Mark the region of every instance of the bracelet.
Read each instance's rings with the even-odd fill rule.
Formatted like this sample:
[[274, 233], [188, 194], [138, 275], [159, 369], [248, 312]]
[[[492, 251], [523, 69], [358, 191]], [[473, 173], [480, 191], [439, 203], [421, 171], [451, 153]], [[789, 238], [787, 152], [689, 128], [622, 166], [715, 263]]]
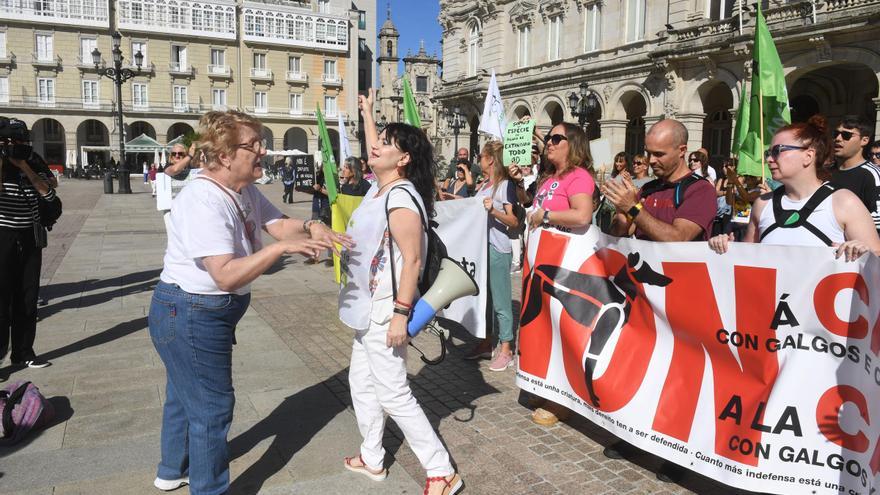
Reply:
[[303, 230], [305, 233], [310, 234], [310, 229], [313, 224], [317, 223], [322, 225], [326, 225], [321, 220], [317, 219], [312, 219], [305, 221], [303, 224]]
[[394, 313], [409, 317], [411, 312], [411, 310], [396, 307], [393, 308], [393, 313]]
[[395, 299], [393, 302], [395, 303], [393, 304], [400, 306], [404, 308], [411, 309], [413, 308], [413, 305], [411, 304], [406, 303], [402, 302], [399, 300]]

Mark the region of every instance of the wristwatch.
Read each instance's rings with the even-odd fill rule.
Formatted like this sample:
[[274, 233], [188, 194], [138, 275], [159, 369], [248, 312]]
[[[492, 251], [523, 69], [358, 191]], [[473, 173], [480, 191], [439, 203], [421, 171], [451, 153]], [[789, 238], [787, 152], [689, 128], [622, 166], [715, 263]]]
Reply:
[[642, 203], [637, 203], [627, 211], [628, 215], [633, 219], [640, 213], [643, 207]]
[[550, 225], [550, 221], [549, 217], [550, 211], [545, 210], [543, 214], [542, 221], [542, 226], [546, 227]]

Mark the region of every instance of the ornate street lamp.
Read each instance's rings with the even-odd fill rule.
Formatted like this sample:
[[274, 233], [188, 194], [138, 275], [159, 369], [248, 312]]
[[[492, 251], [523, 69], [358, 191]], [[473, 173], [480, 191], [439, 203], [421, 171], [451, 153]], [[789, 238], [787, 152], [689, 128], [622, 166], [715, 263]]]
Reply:
[[591, 120], [593, 120], [596, 113], [599, 109], [600, 104], [595, 92], [591, 90], [586, 82], [581, 82], [579, 86], [579, 95], [574, 92], [570, 93], [568, 97], [570, 110], [573, 117], [577, 118], [580, 125], [589, 136], [589, 125]]
[[456, 105], [451, 112], [444, 110], [444, 116], [448, 126], [453, 132], [455, 140], [455, 149], [454, 153], [457, 153], [458, 149], [458, 137], [461, 129], [462, 129], [467, 125], [464, 116], [462, 115], [460, 107]]
[[121, 35], [118, 31], [112, 35], [113, 44], [112, 55], [113, 63], [112, 67], [101, 68], [101, 53], [96, 47], [92, 52], [93, 63], [99, 75], [107, 77], [114, 81], [116, 89], [117, 111], [117, 127], [119, 131], [119, 140], [120, 160], [118, 165], [119, 181], [119, 193], [131, 194], [130, 179], [125, 158], [125, 144], [122, 97], [122, 84], [140, 73], [144, 57], [139, 50], [134, 56], [136, 71], [122, 67], [124, 57], [120, 48]]

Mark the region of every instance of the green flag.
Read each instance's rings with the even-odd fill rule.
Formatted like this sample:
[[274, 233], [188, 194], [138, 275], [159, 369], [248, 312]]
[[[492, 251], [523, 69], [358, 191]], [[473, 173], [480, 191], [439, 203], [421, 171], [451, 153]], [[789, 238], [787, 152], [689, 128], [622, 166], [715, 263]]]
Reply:
[[336, 187], [338, 174], [337, 169], [333, 155], [332, 146], [323, 116], [319, 106], [318, 105], [316, 114], [318, 121], [320, 144], [325, 182], [325, 186], [327, 190], [330, 203], [336, 203], [337, 191]]
[[406, 124], [421, 128], [420, 118], [419, 116], [418, 107], [414, 99], [408, 78], [403, 78], [404, 92], [404, 121]]
[[767, 177], [769, 172], [763, 158], [764, 151], [769, 148], [773, 135], [777, 130], [791, 122], [786, 83], [781, 61], [759, 5], [753, 51], [752, 79], [748, 110], [743, 112], [743, 117], [738, 117], [737, 128], [739, 132], [741, 120], [744, 126], [747, 118], [748, 126], [745, 135], [738, 134], [739, 143], [738, 150], [738, 170], [740, 174]]

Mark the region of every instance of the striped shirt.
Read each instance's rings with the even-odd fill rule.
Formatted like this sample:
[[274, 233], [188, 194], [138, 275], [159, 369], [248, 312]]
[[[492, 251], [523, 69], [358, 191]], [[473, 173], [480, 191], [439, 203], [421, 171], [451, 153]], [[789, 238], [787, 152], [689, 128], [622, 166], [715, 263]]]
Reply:
[[837, 189], [848, 189], [859, 197], [870, 213], [876, 229], [880, 230], [880, 169], [872, 163], [866, 161], [854, 167], [844, 170], [837, 168], [833, 169], [831, 183]]
[[[8, 169], [3, 180], [0, 192], [0, 228], [15, 229], [31, 228], [35, 219], [39, 220], [38, 199], [38, 193], [23, 172], [16, 173], [16, 170], [8, 170], [15, 166], [7, 163], [3, 167]], [[48, 192], [43, 198], [48, 201], [55, 200], [55, 191], [51, 187]], [[36, 172], [44, 180], [48, 180], [44, 172]]]

